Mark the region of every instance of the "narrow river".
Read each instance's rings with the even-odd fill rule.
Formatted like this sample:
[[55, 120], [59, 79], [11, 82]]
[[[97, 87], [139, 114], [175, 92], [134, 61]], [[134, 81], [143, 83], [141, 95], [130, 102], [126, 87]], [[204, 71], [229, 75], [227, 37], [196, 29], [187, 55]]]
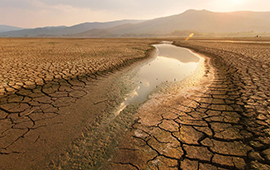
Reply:
[[142, 102], [146, 100], [148, 95], [155, 89], [159, 87], [162, 83], [171, 82], [178, 82], [193, 74], [200, 60], [200, 57], [189, 50], [185, 48], [175, 46], [169, 43], [164, 42], [163, 44], [153, 45], [156, 49], [156, 53], [154, 59], [138, 67], [135, 74], [136, 77], [133, 83], [136, 87], [126, 96], [125, 101], [122, 102], [116, 113], [117, 116], [127, 105], [134, 103], [138, 103]]

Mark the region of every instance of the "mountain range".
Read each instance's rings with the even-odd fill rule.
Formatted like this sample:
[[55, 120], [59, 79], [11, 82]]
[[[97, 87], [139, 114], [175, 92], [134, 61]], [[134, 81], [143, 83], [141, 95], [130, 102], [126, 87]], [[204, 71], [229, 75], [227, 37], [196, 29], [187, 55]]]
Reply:
[[15, 31], [23, 29], [23, 28], [16, 27], [7, 25], [0, 25], [0, 34], [2, 32]]
[[[270, 12], [254, 12], [248, 11], [226, 12], [213, 12], [205, 10], [188, 10], [180, 14], [148, 20], [126, 20], [107, 22], [102, 22], [84, 23], [68, 27], [66, 26], [37, 28], [31, 29], [23, 29], [14, 27], [10, 27], [10, 31], [7, 27], [3, 29], [0, 25], [0, 36], [3, 37], [139, 37], [162, 36], [181, 36], [181, 35], [191, 31], [199, 33], [197, 35], [205, 33], [210, 34], [217, 34], [249, 32], [260, 33], [270, 32]], [[5, 29], [9, 31], [4, 32]]]

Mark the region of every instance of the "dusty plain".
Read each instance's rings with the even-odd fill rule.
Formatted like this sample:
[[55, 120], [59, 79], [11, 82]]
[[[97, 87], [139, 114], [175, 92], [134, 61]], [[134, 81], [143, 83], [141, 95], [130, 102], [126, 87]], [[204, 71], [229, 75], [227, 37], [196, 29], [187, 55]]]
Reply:
[[[158, 40], [143, 39], [0, 39], [1, 44], [0, 127], [0, 165], [2, 169], [100, 169], [174, 169], [265, 169], [270, 169], [270, 72], [270, 43], [256, 43], [257, 39], [250, 43], [193, 40], [185, 41], [175, 40], [174, 44], [189, 48], [206, 56], [203, 65], [203, 73], [194, 80], [188, 80], [178, 92], [173, 89], [171, 93], [154, 97], [144, 104], [133, 115], [134, 109], [130, 108], [126, 110], [115, 119], [118, 125], [107, 128], [98, 128], [103, 124], [100, 116], [115, 106], [123, 92], [117, 88], [114, 78], [122, 75], [110, 72], [121, 72], [120, 67], [128, 65], [135, 61], [146, 58], [151, 47], [148, 45]], [[121, 142], [112, 140], [123, 134]], [[93, 137], [104, 134], [101, 141]], [[106, 133], [102, 131], [115, 131], [115, 133]]]

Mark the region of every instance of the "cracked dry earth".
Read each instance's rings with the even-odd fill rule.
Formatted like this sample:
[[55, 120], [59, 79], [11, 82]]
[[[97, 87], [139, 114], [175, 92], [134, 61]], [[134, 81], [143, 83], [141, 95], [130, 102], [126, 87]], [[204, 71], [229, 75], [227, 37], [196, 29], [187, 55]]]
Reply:
[[47, 169], [50, 160], [56, 152], [56, 155], [75, 138], [82, 133], [82, 129], [89, 124], [95, 122], [98, 118], [103, 116], [105, 110], [113, 106], [117, 101], [113, 98], [107, 98], [111, 92], [112, 84], [104, 77], [114, 70], [146, 57], [146, 51], [152, 49], [149, 45], [150, 41], [143, 39], [55, 39], [0, 39], [1, 44], [0, 63], [1, 72], [0, 79], [0, 169]]
[[[116, 150], [114, 157], [109, 161], [108, 166], [112, 169], [161, 169], [206, 170], [239, 169], [266, 170], [270, 170], [270, 81], [269, 77], [270, 73], [270, 59], [270, 44], [244, 43], [239, 43], [205, 42], [193, 41], [183, 42], [179, 41], [174, 44], [186, 47], [210, 57], [214, 70], [206, 66], [206, 71], [204, 77], [206, 79], [197, 90], [190, 91], [188, 95], [179, 97], [163, 103], [146, 108], [142, 107], [139, 111], [136, 120], [130, 128], [122, 142]], [[207, 82], [207, 77], [213, 74], [214, 78], [211, 83]]]

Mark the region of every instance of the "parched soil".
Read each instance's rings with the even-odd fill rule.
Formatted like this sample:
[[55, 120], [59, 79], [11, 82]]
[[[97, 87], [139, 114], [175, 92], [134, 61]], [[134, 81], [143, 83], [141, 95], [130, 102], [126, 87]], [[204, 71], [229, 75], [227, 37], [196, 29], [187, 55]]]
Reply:
[[[113, 125], [103, 129], [102, 116], [116, 105], [121, 94], [114, 79], [122, 74], [110, 74], [113, 70], [130, 64], [147, 56], [146, 52], [152, 48], [148, 45], [154, 40], [137, 39], [0, 39], [1, 43], [0, 110], [0, 165], [2, 169], [90, 169], [96, 167], [107, 169], [215, 169], [270, 169], [270, 79], [269, 44], [220, 42], [188, 41], [176, 41], [174, 44], [192, 49], [209, 57], [205, 61], [205, 71], [199, 82], [188, 84], [176, 96], [175, 89], [173, 94], [161, 97], [154, 97], [143, 105], [134, 116], [128, 108], [112, 122], [104, 122]], [[122, 143], [112, 140], [118, 136], [122, 139]], [[126, 120], [133, 123], [129, 124], [121, 123]], [[102, 140], [95, 138], [102, 135]], [[105, 165], [105, 158], [110, 158]], [[108, 145], [109, 150], [103, 149]], [[82, 131], [86, 127], [91, 128]], [[69, 144], [71, 149], [67, 151]]]
[[1, 46], [0, 53], [0, 94], [11, 93], [15, 92], [23, 87], [32, 89], [36, 86], [46, 84], [46, 82], [54, 81], [57, 79], [63, 79], [67, 80], [82, 75], [95, 75], [105, 71], [107, 72], [118, 68], [125, 65], [129, 62], [140, 59], [145, 58], [145, 52], [150, 49], [149, 44], [154, 42], [153, 41], [144, 39], [0, 39]]
[[107, 79], [114, 71], [149, 56], [149, 52], [154, 48], [149, 45], [154, 42], [153, 40], [139, 39], [48, 39], [0, 39], [0, 144], [0, 169], [44, 169], [49, 168], [51, 158], [62, 149], [69, 145], [73, 139], [82, 134], [82, 129], [91, 124], [97, 122], [110, 109], [118, 102], [121, 93], [112, 78]]
[[[179, 169], [187, 170], [194, 169], [248, 169], [265, 170], [270, 169], [270, 79], [270, 56], [270, 44], [246, 43], [204, 42], [202, 41], [178, 41], [174, 44], [181, 46], [186, 47], [210, 57], [212, 69], [206, 65], [206, 71], [200, 85], [184, 94], [170, 99], [152, 99], [156, 102], [145, 104], [138, 112], [136, 121], [130, 128], [122, 142], [116, 150], [116, 153], [111, 161], [108, 162], [108, 167], [115, 169]], [[211, 75], [215, 78], [210, 80]]]

